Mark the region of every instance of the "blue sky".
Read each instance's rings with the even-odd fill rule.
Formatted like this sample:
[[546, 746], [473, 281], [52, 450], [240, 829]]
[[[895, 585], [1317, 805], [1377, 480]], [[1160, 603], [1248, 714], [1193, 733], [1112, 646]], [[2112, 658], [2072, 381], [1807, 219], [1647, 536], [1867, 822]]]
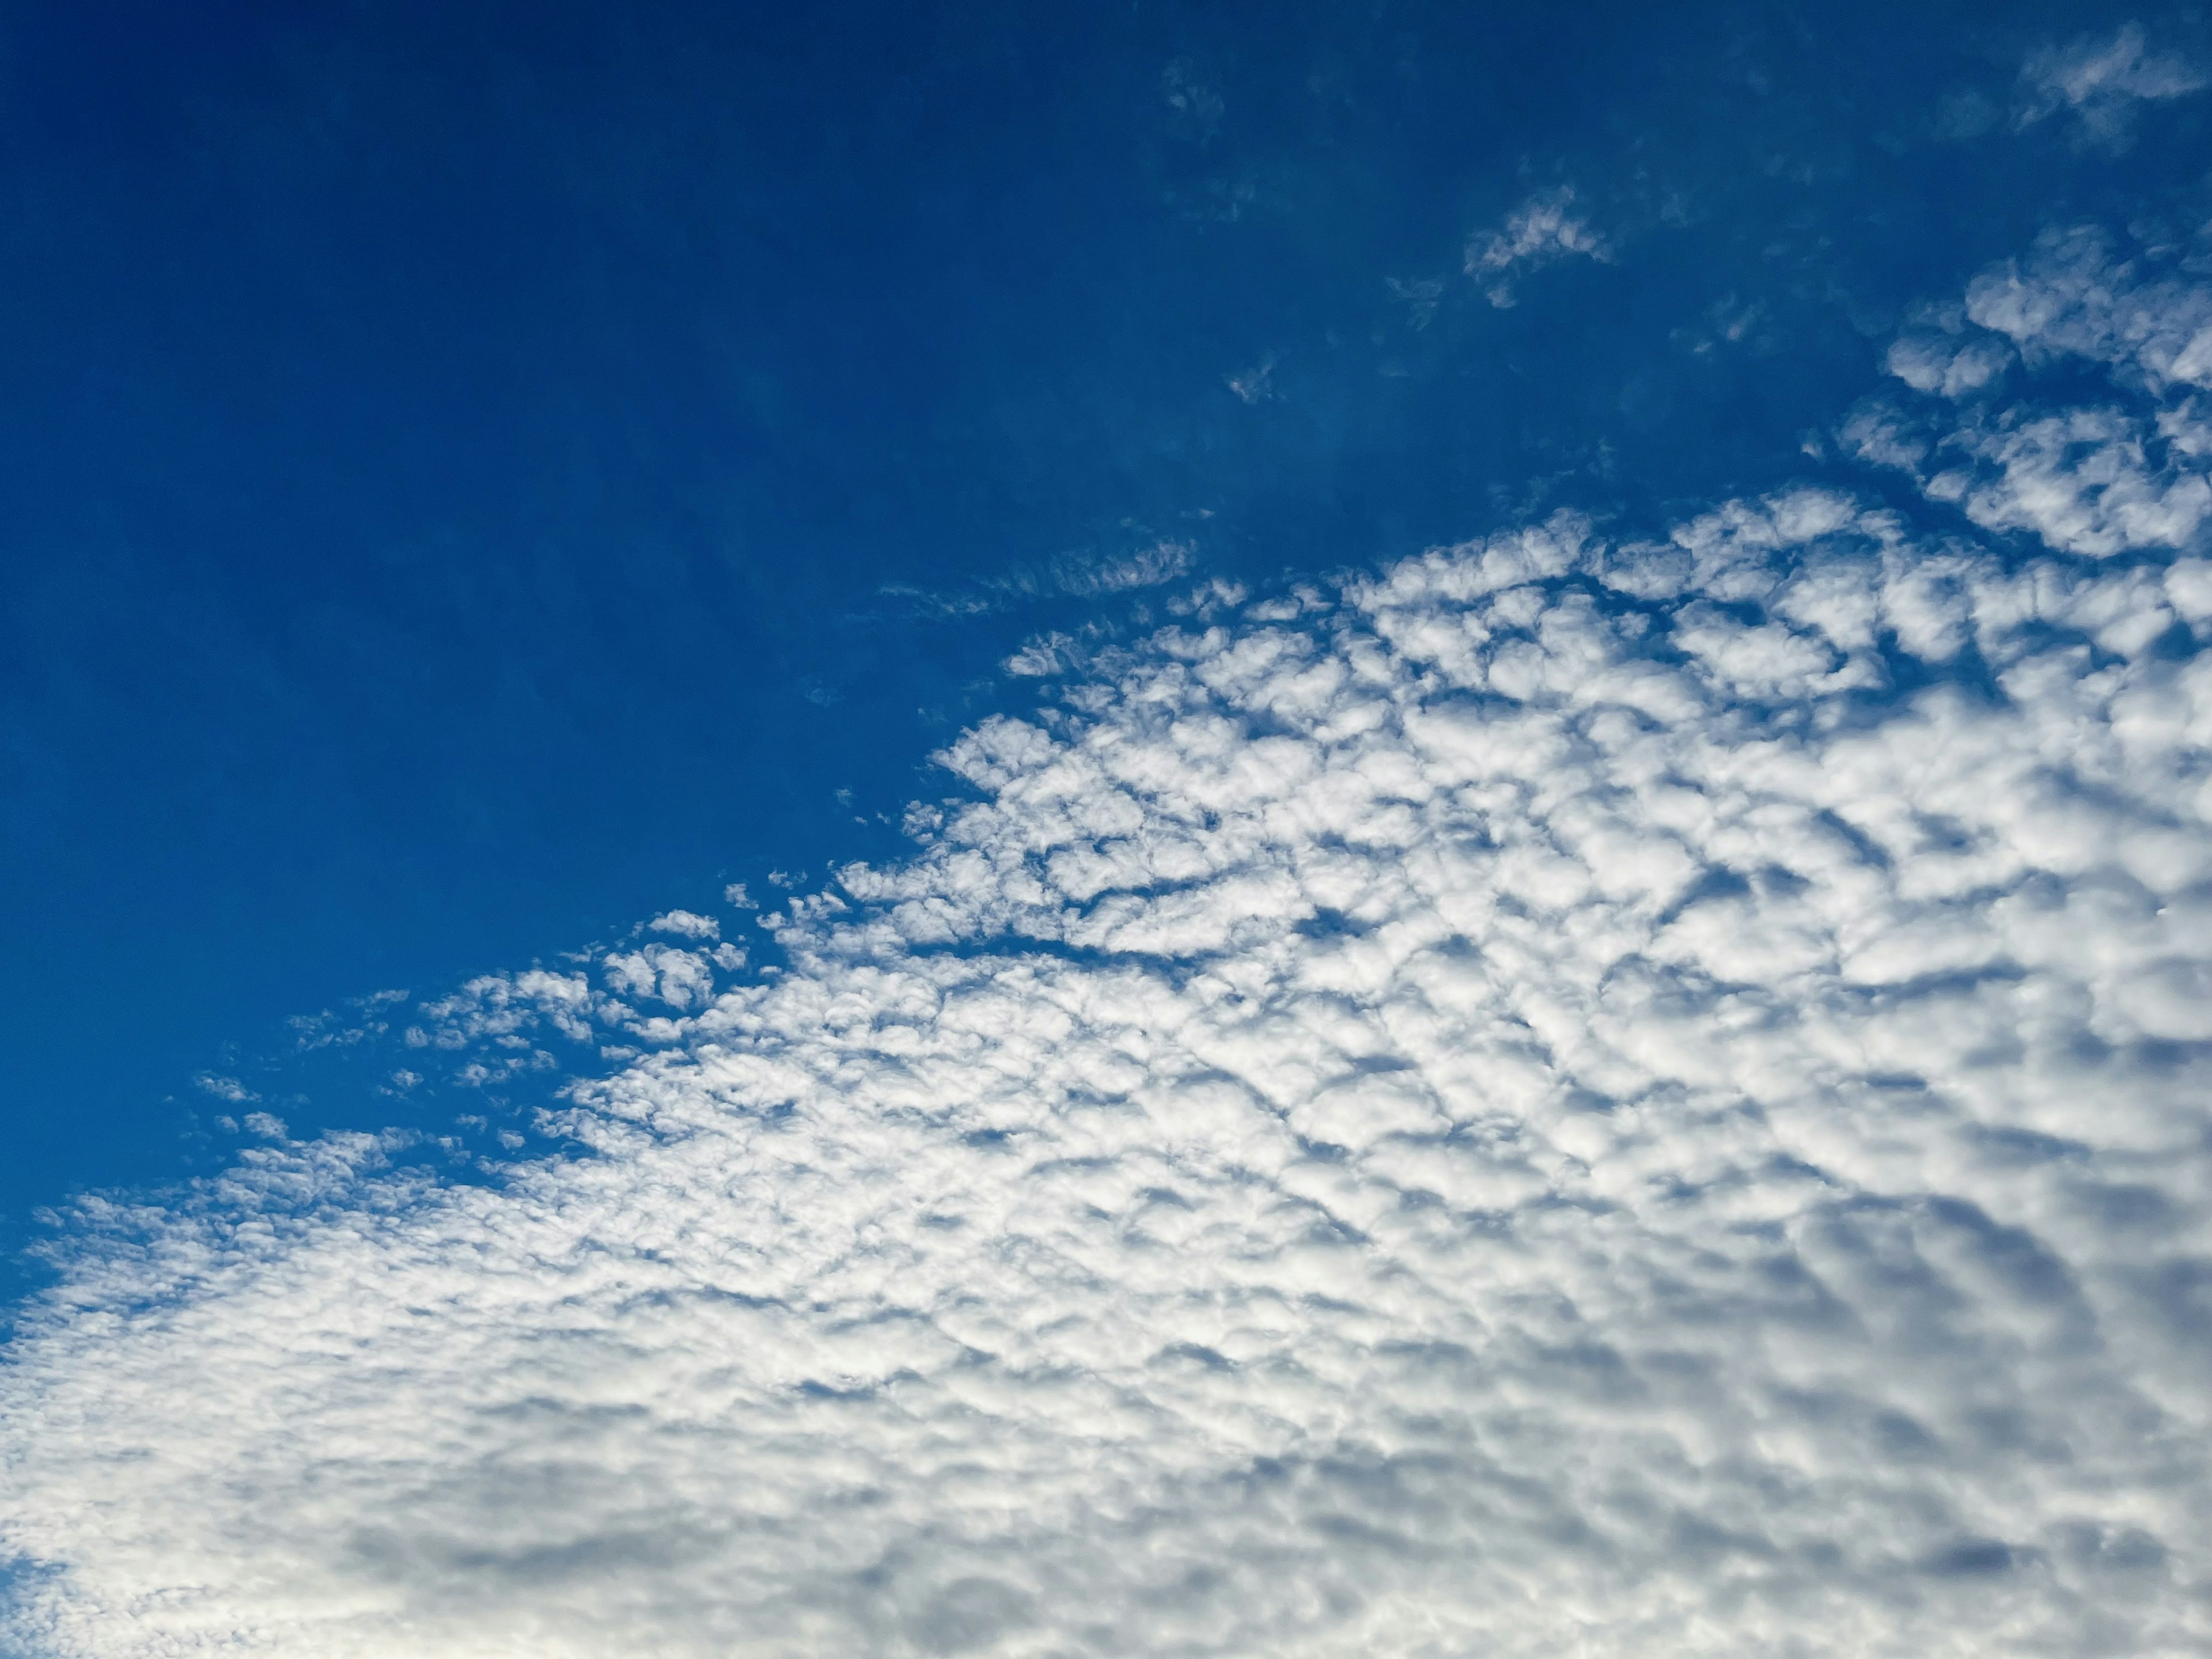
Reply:
[[[1042, 21], [1014, 11], [656, 9], [620, 23], [579, 9], [380, 8], [349, 15], [90, 6], [16, 18], [7, 61], [7, 602], [8, 1069], [19, 1129], [1, 1206], [18, 1237], [30, 1209], [76, 1186], [162, 1177], [201, 1156], [188, 1079], [283, 1049], [287, 1018], [569, 948], [748, 875], [879, 851], [932, 747], [1003, 696], [994, 666], [1022, 636], [1105, 607], [1053, 592], [1054, 563], [1188, 544], [1195, 568], [1243, 576], [1388, 558], [1569, 499], [1643, 515], [1810, 470], [1799, 441], [1865, 381], [1881, 324], [2071, 210], [2149, 186], [2166, 149], [2077, 147], [2063, 128], [1944, 143], [1942, 124], [2002, 127], [2021, 55], [2094, 17], [1963, 15], [1900, 54], [1881, 9], [1615, 14], [1571, 40], [1533, 13], [1137, 8]], [[1546, 188], [1574, 190], [1619, 257], [1565, 262], [1504, 310], [1457, 278], [1466, 237]], [[356, 1125], [374, 1103], [333, 1079], [295, 1109], [311, 1121]], [[96, 984], [155, 985], [120, 1032]], [[1229, 386], [1273, 365], [1255, 402]]]
[[[2021, 57], [2095, 20], [2088, 11], [1920, 21], [1907, 54], [1883, 9], [1618, 11], [1569, 40], [1536, 15], [1449, 9], [1136, 9], [1073, 17], [860, 8], [806, 16], [665, 7], [619, 24], [583, 9], [84, 8], [19, 15], [7, 56], [7, 738], [8, 1067], [18, 1147], [0, 1203], [11, 1225], [70, 1187], [167, 1176], [195, 1155], [189, 1079], [282, 1048], [286, 1018], [567, 949], [752, 874], [878, 851], [930, 749], [1003, 696], [994, 665], [1024, 635], [1102, 608], [1051, 595], [961, 612], [1021, 573], [1177, 541], [1205, 571], [1243, 575], [1389, 558], [1570, 499], [1641, 514], [1811, 470], [1799, 440], [1863, 385], [1882, 321], [2027, 240], [2046, 216], [2129, 197], [2171, 170], [2164, 145], [2079, 149], [2063, 129], [1943, 143], [1944, 99], [2008, 106]], [[1577, 190], [1620, 255], [1564, 263], [1501, 311], [1457, 276], [1466, 237], [1551, 186]], [[351, 1125], [373, 1104], [337, 1080], [300, 1111]], [[1430, 318], [1390, 288], [1450, 277]], [[121, 1030], [98, 985], [146, 984]], [[1271, 362], [1266, 398], [1247, 404], [1226, 384]]]
[[9, 924], [0, 1237], [10, 1256], [11, 1652], [357, 1651], [731, 1651], [1224, 1652], [1693, 1652], [2185, 1651], [2205, 1635], [2208, 957], [2212, 249], [2203, 161], [2212, 36], [2182, 9], [1822, 6], [1605, 9], [1099, 9], [57, 8], [0, 23], [1, 896]]

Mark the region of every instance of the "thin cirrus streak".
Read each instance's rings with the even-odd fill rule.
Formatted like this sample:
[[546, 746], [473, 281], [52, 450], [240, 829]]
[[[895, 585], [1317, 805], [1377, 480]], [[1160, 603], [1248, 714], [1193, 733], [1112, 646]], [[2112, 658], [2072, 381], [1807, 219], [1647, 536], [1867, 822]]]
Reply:
[[379, 1170], [368, 1139], [275, 1148], [180, 1206], [90, 1216], [5, 1371], [6, 1547], [21, 1560], [11, 1636], [32, 1654], [565, 1655], [783, 1653], [2185, 1654], [2212, 1642], [2212, 574], [2197, 522], [2120, 514], [2114, 489], [2182, 501], [2207, 452], [2185, 384], [2110, 362], [2124, 450], [2059, 449], [2032, 478], [1989, 446], [2046, 418], [2014, 358], [2084, 349], [1987, 307], [1947, 336], [1995, 366], [1960, 380], [1926, 341], [1895, 359], [1910, 398], [1853, 416], [1861, 452], [1906, 469], [1938, 505], [1911, 517], [1814, 488], [1722, 504], [1653, 544], [1610, 543], [1572, 514], [1260, 602], [1215, 588], [1143, 645], [1097, 651], [1057, 709], [979, 726], [943, 757], [976, 798], [919, 817], [916, 854], [792, 903], [775, 921], [790, 970], [732, 985], [703, 947], [656, 943], [605, 970], [487, 978], [441, 1007], [454, 1032], [552, 1044], [620, 1028], [655, 1050], [574, 1096], [574, 1154], [517, 1164], [496, 1188]]

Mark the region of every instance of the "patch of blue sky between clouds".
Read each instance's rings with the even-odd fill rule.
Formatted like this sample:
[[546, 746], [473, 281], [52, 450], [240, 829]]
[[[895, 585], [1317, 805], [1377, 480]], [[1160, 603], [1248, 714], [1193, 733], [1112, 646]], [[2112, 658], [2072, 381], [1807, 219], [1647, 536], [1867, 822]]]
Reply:
[[[1189, 582], [1148, 636], [1041, 639], [1017, 663], [1059, 701], [964, 732], [940, 757], [967, 793], [914, 811], [915, 853], [720, 916], [672, 910], [574, 963], [482, 978], [420, 1012], [419, 1049], [566, 1073], [570, 1052], [629, 1050], [538, 1120], [572, 1145], [471, 1187], [389, 1168], [372, 1137], [271, 1141], [180, 1204], [89, 1206], [1, 1382], [16, 1647], [52, 1655], [1443, 1654], [2194, 1654], [2212, 1640], [2212, 591], [2194, 340], [2208, 288], [2191, 254], [2064, 228], [1912, 319], [1887, 351], [1893, 386], [1837, 422], [1865, 488], [1791, 486], [1711, 503], [1641, 540], [1571, 509], [1362, 574], [1263, 592]], [[736, 957], [734, 915], [779, 947], [772, 971]]]

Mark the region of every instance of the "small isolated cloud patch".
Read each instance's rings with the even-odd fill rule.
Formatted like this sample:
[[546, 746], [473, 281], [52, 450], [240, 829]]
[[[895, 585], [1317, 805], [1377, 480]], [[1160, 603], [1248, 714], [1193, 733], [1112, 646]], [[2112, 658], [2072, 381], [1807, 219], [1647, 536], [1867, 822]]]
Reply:
[[[912, 813], [913, 854], [813, 893], [780, 872], [781, 973], [718, 989], [704, 952], [655, 941], [576, 970], [484, 976], [427, 1012], [422, 1042], [516, 1065], [618, 1027], [615, 1075], [575, 1084], [540, 1126], [573, 1146], [468, 1188], [386, 1167], [367, 1139], [281, 1139], [173, 1203], [88, 1206], [0, 1372], [1, 1548], [19, 1565], [2, 1646], [29, 1655], [653, 1656], [1097, 1652], [1716, 1656], [2203, 1652], [2212, 1644], [2212, 561], [2152, 541], [2085, 549], [2062, 514], [1998, 538], [1948, 513], [1929, 525], [1830, 489], [1721, 501], [1644, 542], [1608, 543], [1572, 514], [1430, 551], [1330, 590], [1213, 605], [1094, 663], [1062, 706], [969, 731], [940, 757], [965, 793]], [[2003, 410], [1930, 390], [1912, 442], [1974, 455]], [[2109, 406], [2141, 426], [2162, 395], [2114, 368]]]
[[720, 937], [720, 923], [713, 918], [680, 908], [658, 915], [647, 924], [648, 931], [671, 934], [695, 939], [712, 939]]
[[1202, 146], [1210, 143], [1219, 131], [1227, 106], [1220, 90], [1204, 77], [1194, 60], [1185, 56], [1170, 61], [1161, 74], [1158, 88], [1170, 113], [1169, 126], [1177, 136]]
[[2105, 147], [2121, 148], [2131, 141], [2135, 108], [2142, 102], [2168, 100], [2198, 91], [2208, 83], [2203, 70], [2179, 56], [2153, 52], [2140, 26], [2129, 21], [2109, 38], [2085, 36], [2065, 46], [2044, 48], [2031, 56], [2022, 68], [2016, 119], [2023, 128], [2064, 112], [2073, 118], [2082, 139]]
[[1016, 678], [1041, 678], [1058, 674], [1072, 662], [1076, 643], [1071, 635], [1056, 631], [1032, 637], [1003, 662], [1004, 672]]
[[1239, 374], [1224, 376], [1224, 383], [1237, 398], [1248, 405], [1274, 400], [1279, 396], [1273, 383], [1273, 376], [1278, 360], [1273, 354], [1268, 354], [1252, 368]]
[[1495, 307], [1509, 307], [1516, 303], [1516, 283], [1527, 274], [1575, 255], [1605, 260], [1611, 257], [1607, 243], [1577, 209], [1574, 190], [1562, 186], [1533, 197], [1506, 217], [1500, 228], [1469, 240], [1463, 262], [1467, 273], [1482, 284], [1486, 296]]
[[1408, 324], [1416, 331], [1425, 330], [1434, 319], [1442, 304], [1446, 290], [1446, 280], [1440, 276], [1411, 279], [1387, 278], [1386, 286], [1392, 298], [1407, 307]]
[[1158, 586], [1179, 579], [1190, 571], [1194, 549], [1189, 542], [1162, 538], [1122, 551], [1103, 555], [1068, 555], [1055, 562], [1053, 571], [1054, 583], [1060, 591], [1077, 597], [1094, 598]]

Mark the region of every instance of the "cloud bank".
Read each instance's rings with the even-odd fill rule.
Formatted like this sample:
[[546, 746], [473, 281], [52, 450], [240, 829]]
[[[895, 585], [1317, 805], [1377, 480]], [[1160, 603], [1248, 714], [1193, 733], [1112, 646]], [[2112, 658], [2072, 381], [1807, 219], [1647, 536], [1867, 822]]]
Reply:
[[[651, 1051], [574, 1096], [571, 1151], [467, 1189], [382, 1168], [369, 1138], [269, 1147], [185, 1204], [92, 1212], [0, 1381], [15, 1649], [40, 1655], [1406, 1654], [1887, 1655], [2203, 1652], [2212, 1617], [2212, 565], [2181, 492], [2204, 451], [2161, 432], [2195, 382], [2145, 331], [2083, 319], [2201, 305], [2100, 254], [2105, 311], [2062, 280], [2093, 257], [2071, 242], [1989, 277], [1892, 362], [1911, 396], [1854, 417], [1862, 450], [1917, 480], [1929, 502], [1909, 517], [1829, 489], [1724, 502], [1652, 542], [1612, 541], [1572, 514], [1419, 556], [1372, 576], [1256, 601], [1217, 586], [1141, 646], [1095, 652], [1049, 711], [977, 727], [942, 757], [969, 795], [915, 814], [916, 854], [763, 913], [790, 965], [747, 978], [702, 947], [656, 941], [583, 969], [477, 981], [422, 1035], [512, 1058], [615, 1032]], [[2007, 380], [2092, 338], [2110, 400], [2051, 410]], [[654, 931], [703, 947], [717, 929], [671, 911]], [[2011, 364], [1958, 374], [1946, 340]], [[2034, 460], [2038, 422], [2081, 434]]]

